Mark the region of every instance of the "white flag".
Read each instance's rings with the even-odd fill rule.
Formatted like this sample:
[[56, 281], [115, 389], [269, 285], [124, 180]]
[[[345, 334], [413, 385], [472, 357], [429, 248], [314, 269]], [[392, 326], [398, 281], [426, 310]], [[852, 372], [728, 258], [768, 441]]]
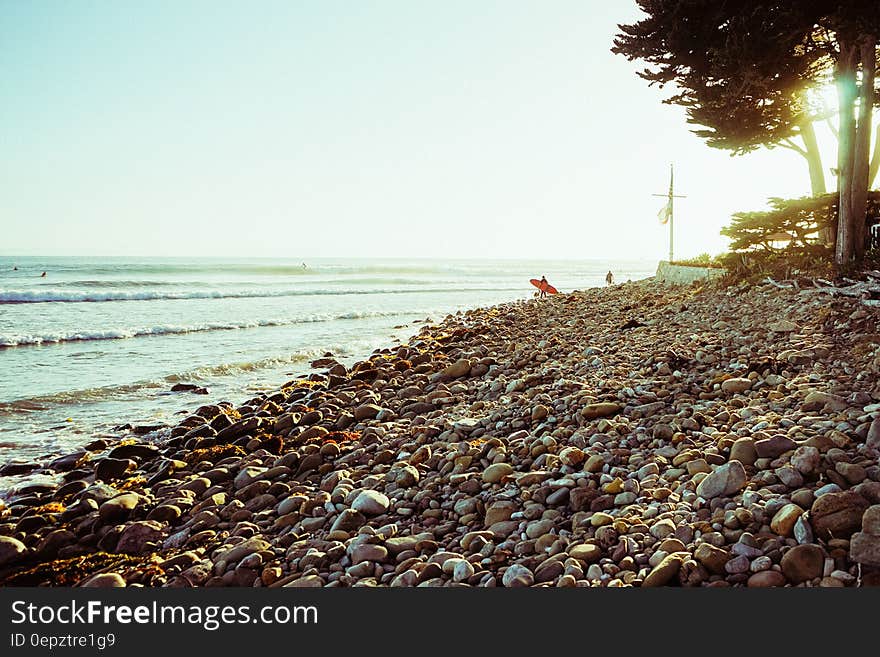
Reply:
[[661, 224], [666, 224], [671, 216], [671, 203], [667, 202], [661, 209], [658, 213], [658, 218]]

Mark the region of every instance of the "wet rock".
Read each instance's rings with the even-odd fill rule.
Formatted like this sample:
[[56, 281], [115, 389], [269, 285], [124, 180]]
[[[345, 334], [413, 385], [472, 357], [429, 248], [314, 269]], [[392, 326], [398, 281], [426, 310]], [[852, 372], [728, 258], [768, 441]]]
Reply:
[[99, 516], [102, 521], [106, 523], [115, 523], [126, 519], [138, 505], [141, 499], [134, 493], [123, 493], [101, 504], [99, 508]]
[[15, 538], [7, 536], [0, 536], [0, 568], [12, 565], [23, 559], [27, 551], [26, 546], [22, 542]]

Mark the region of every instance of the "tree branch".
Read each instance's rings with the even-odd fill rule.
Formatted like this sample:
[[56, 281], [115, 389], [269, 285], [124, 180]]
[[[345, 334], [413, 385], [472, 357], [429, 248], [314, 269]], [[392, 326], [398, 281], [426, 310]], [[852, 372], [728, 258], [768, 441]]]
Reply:
[[779, 145], [799, 153], [801, 155], [806, 158], [807, 154], [806, 150], [798, 146], [789, 139], [787, 138], [780, 141]]

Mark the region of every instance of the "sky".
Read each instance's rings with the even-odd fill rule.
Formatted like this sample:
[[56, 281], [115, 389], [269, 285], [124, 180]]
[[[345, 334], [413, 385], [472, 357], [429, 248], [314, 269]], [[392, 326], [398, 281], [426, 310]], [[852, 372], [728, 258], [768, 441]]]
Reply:
[[447, 0], [441, 3], [399, 0], [258, 1], [42, 2], [0, 2], [0, 255], [86, 255], [500, 258], [667, 258], [668, 230], [657, 218], [674, 162], [675, 200], [675, 258], [723, 252], [728, 242], [718, 233], [735, 211], [764, 209], [768, 196], [797, 197], [810, 194], [806, 164], [800, 156], [783, 148], [733, 158], [691, 134], [682, 109], [661, 103], [672, 91], [650, 86], [636, 75], [639, 65], [609, 51], [619, 23], [638, 21], [640, 12], [630, 0]]

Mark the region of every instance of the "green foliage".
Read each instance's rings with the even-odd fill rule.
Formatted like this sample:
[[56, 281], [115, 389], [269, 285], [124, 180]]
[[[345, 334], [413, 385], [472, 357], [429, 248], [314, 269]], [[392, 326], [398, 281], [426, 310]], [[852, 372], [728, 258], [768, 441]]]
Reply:
[[[731, 239], [731, 252], [753, 251], [759, 249], [770, 253], [785, 250], [790, 253], [799, 249], [805, 252], [816, 251], [812, 247], [819, 243], [821, 230], [828, 228], [833, 235], [836, 227], [839, 196], [835, 193], [816, 197], [805, 197], [797, 199], [770, 198], [768, 202], [772, 209], [764, 211], [735, 213], [730, 225], [721, 230], [721, 234]], [[866, 221], [869, 225], [877, 222], [880, 217], [880, 192], [875, 191], [868, 194]]]
[[674, 261], [674, 262], [670, 264], [682, 266], [694, 266], [714, 268], [723, 268], [722, 256], [711, 256], [707, 253], [702, 253], [695, 257], [687, 259]]
[[[748, 280], [756, 282], [769, 276], [776, 279], [796, 278], [800, 276], [831, 278], [838, 274], [847, 275], [846, 271], [836, 272], [834, 268], [834, 251], [832, 245], [823, 243], [820, 237], [822, 229], [828, 228], [832, 236], [836, 230], [838, 201], [838, 194], [827, 194], [816, 198], [783, 199], [769, 198], [770, 210], [755, 212], [740, 212], [733, 215], [731, 224], [720, 231], [731, 240], [731, 252], [720, 258], [731, 277], [736, 280]], [[868, 194], [866, 224], [871, 225], [880, 222], [880, 192], [874, 191]]]
[[836, 220], [839, 198], [837, 194], [827, 194], [819, 197], [792, 199], [771, 198], [768, 202], [772, 209], [764, 211], [734, 213], [730, 226], [722, 228], [721, 234], [731, 239], [731, 250], [736, 252], [761, 248], [768, 251], [774, 251], [788, 247], [805, 247], [817, 241], [820, 231], [833, 225]]

